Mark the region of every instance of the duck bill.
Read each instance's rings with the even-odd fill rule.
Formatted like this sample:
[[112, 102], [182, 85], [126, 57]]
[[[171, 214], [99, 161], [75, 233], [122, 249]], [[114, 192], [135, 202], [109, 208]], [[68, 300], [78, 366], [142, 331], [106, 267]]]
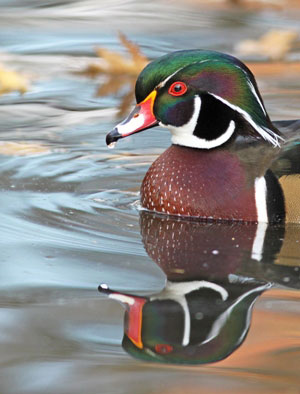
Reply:
[[135, 133], [157, 126], [158, 122], [153, 113], [154, 101], [157, 93], [155, 89], [147, 96], [145, 100], [135, 106], [133, 110], [125, 120], [121, 123], [116, 126], [111, 132], [107, 134], [106, 138], [106, 142], [108, 146], [112, 145], [120, 139], [128, 136]]
[[126, 315], [125, 333], [129, 338], [137, 347], [141, 349], [143, 348], [142, 333], [142, 328], [143, 308], [147, 301], [147, 298], [132, 295], [118, 292], [111, 289], [105, 284], [101, 284], [98, 288], [99, 292], [106, 295], [108, 298], [116, 300], [126, 307]]

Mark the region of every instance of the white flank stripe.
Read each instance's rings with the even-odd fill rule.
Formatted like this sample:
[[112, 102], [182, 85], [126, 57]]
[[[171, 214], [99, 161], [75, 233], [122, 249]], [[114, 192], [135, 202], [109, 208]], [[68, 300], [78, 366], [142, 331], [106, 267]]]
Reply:
[[257, 212], [257, 221], [259, 222], [263, 222], [268, 223], [267, 206], [266, 198], [267, 196], [267, 192], [266, 181], [264, 177], [260, 177], [255, 179], [255, 200]]

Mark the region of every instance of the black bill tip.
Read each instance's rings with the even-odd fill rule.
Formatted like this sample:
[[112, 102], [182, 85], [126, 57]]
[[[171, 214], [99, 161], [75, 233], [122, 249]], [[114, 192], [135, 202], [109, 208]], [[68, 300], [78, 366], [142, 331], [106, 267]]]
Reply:
[[98, 286], [98, 291], [101, 293], [106, 294], [110, 294], [111, 292], [111, 291], [108, 286], [108, 285], [103, 283]]
[[121, 137], [122, 139], [122, 135], [119, 133], [117, 128], [114, 128], [113, 130], [106, 135], [106, 143], [108, 146], [113, 143], [117, 142]]

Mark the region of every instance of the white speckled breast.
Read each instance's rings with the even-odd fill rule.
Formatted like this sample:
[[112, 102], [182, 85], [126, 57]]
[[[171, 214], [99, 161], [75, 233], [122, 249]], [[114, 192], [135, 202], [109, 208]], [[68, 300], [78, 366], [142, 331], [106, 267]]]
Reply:
[[153, 163], [146, 174], [141, 187], [141, 202], [143, 207], [159, 212], [176, 215], [208, 218], [218, 220], [232, 220], [257, 221], [257, 215], [255, 201], [254, 185], [248, 185], [243, 167], [237, 156], [227, 150], [217, 149], [207, 151], [172, 145]]

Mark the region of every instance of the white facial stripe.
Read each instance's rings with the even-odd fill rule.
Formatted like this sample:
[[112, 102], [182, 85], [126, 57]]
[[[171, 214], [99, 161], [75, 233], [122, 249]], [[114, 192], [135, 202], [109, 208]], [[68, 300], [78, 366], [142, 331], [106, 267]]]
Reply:
[[252, 92], [260, 106], [263, 111], [265, 115], [267, 115], [264, 107], [262, 102], [259, 97], [251, 81], [247, 72], [241, 67], [236, 65], [236, 67], [240, 69], [243, 72], [247, 79], [247, 82]]
[[169, 80], [176, 74], [184, 68], [186, 66], [180, 68], [170, 75], [164, 80], [157, 85], [157, 88], [161, 88], [161, 87], [165, 86], [165, 85], [167, 82]]
[[156, 88], [160, 88], [164, 86], [168, 81], [169, 80], [176, 74], [183, 69], [194, 64], [201, 64], [212, 60], [208, 59], [205, 59], [205, 60], [193, 62], [185, 65], [177, 70], [169, 76], [164, 80], [158, 84]]
[[138, 117], [134, 117], [134, 116], [129, 120], [131, 121], [121, 123], [116, 126], [116, 127], [118, 131], [123, 137], [126, 136], [130, 134], [138, 129], [143, 126], [144, 122], [144, 116], [141, 114], [140, 113]]
[[239, 107], [232, 104], [226, 100], [222, 98], [221, 97], [209, 92], [212, 96], [216, 98], [228, 106], [240, 113], [248, 122], [264, 139], [268, 141], [276, 147], [280, 147], [279, 139], [283, 141], [285, 140], [280, 136], [279, 136], [271, 130], [260, 127], [255, 123], [248, 113], [243, 110]]
[[264, 107], [263, 104], [259, 98], [259, 97], [253, 85], [250, 80], [248, 80], [248, 84], [252, 92], [260, 106], [264, 114], [267, 115]]
[[266, 181], [264, 177], [260, 177], [255, 179], [255, 201], [257, 212], [257, 221], [259, 222], [263, 222], [268, 223], [267, 204], [266, 198], [267, 196], [267, 192]]

